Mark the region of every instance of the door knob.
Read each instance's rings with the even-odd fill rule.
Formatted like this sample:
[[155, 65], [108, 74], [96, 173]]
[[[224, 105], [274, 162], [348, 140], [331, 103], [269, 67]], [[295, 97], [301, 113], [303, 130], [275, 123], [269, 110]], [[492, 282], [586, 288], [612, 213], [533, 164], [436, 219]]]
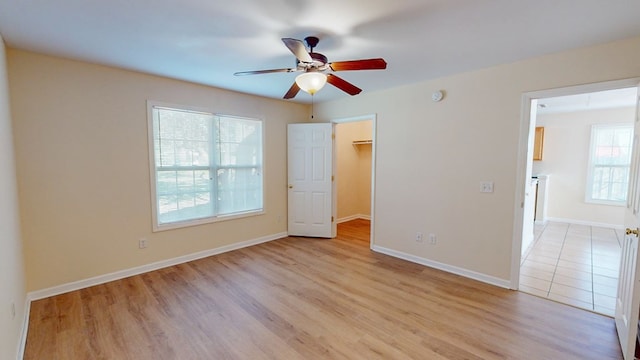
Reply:
[[635, 229], [626, 228], [626, 232], [625, 230], [626, 235], [630, 235], [633, 234], [637, 237], [638, 237], [640, 233], [640, 229], [637, 228]]
[[293, 187], [293, 185], [289, 184], [288, 187], [290, 189], [294, 188]]

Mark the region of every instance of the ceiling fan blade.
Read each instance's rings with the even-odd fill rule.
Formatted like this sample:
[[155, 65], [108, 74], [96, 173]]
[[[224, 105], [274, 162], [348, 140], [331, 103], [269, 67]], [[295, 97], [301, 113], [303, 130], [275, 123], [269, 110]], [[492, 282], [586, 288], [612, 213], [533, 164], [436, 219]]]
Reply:
[[281, 69], [279, 69], [261, 70], [251, 71], [237, 72], [233, 74], [236, 76], [252, 75], [261, 74], [273, 73], [288, 72], [286, 73], [291, 72], [299, 71], [295, 68], [285, 68]]
[[353, 96], [359, 94], [362, 90], [354, 85], [332, 74], [327, 74], [327, 82], [349, 94]]
[[290, 38], [281, 38], [283, 42], [291, 52], [295, 55], [298, 60], [302, 62], [309, 63], [313, 62], [313, 60], [309, 54], [304, 44], [301, 40]]
[[290, 89], [288, 91], [284, 96], [283, 99], [290, 99], [295, 97], [300, 90], [300, 89], [296, 82], [294, 82]]
[[347, 61], [342, 61], [334, 62], [330, 63], [330, 68], [334, 71], [360, 70], [377, 70], [386, 69], [387, 64], [384, 59], [380, 58], [376, 58], [372, 59], [367, 59]]

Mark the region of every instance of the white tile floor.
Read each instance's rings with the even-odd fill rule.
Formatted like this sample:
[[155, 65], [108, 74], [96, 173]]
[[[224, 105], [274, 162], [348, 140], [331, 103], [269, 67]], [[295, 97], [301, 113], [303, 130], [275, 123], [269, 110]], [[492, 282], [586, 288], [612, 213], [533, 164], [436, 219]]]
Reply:
[[610, 316], [614, 316], [619, 264], [621, 251], [621, 242], [624, 236], [622, 230], [582, 225], [549, 222], [544, 226], [536, 224], [534, 245], [522, 260], [520, 276], [520, 290], [532, 294]]

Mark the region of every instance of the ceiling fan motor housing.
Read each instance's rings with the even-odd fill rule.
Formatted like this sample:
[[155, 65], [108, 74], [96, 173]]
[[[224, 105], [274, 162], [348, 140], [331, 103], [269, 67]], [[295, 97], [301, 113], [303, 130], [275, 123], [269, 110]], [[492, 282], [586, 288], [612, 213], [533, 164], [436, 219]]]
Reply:
[[327, 57], [322, 54], [318, 53], [311, 52], [310, 55], [313, 60], [313, 64], [316, 66], [322, 66], [326, 64], [327, 64], [328, 60]]

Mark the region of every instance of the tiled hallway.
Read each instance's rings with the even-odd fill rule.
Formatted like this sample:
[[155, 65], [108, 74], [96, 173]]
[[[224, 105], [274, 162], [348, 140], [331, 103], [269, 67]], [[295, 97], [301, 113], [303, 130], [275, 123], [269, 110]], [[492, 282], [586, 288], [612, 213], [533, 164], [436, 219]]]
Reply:
[[529, 293], [600, 313], [610, 316], [614, 316], [619, 264], [621, 252], [621, 242], [624, 237], [623, 231], [593, 226], [551, 222], [544, 226], [536, 225], [534, 246], [522, 261], [520, 276], [520, 290]]

